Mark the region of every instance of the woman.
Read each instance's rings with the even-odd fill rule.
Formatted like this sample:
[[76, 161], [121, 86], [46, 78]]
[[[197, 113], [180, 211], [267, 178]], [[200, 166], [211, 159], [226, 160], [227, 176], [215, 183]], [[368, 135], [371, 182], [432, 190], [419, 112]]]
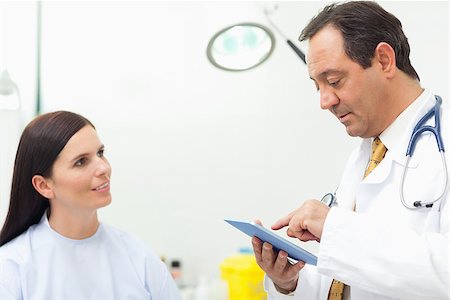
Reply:
[[104, 149], [91, 122], [76, 113], [60, 111], [39, 116], [26, 127], [21, 137], [16, 156], [9, 209], [5, 223], [0, 234], [0, 299], [182, 299], [165, 265], [138, 240], [119, 230], [99, 222], [96, 210], [111, 203], [110, 185], [111, 167], [104, 155]]

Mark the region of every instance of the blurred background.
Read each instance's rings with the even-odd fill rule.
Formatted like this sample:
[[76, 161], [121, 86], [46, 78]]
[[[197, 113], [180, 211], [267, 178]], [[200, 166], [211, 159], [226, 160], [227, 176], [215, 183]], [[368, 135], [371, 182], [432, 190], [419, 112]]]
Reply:
[[[11, 89], [1, 95], [3, 103], [21, 103], [0, 109], [0, 225], [7, 211], [12, 169], [17, 143], [23, 128], [36, 114], [62, 109], [81, 113], [93, 122], [106, 149], [105, 153], [113, 168], [112, 185], [113, 203], [99, 212], [103, 221], [139, 237], [170, 265], [173, 260], [179, 261], [183, 286], [196, 286], [200, 280], [212, 282], [220, 279], [220, 263], [243, 247], [251, 247], [250, 239], [224, 222], [224, 218], [248, 220], [260, 219], [268, 226], [301, 204], [304, 199], [319, 198], [337, 187], [346, 159], [360, 139], [348, 137], [344, 128], [331, 114], [320, 109], [318, 95], [303, 62], [286, 42], [286, 37], [305, 53], [308, 44], [297, 42], [301, 29], [328, 2], [316, 1], [275, 2], [163, 1], [42, 1], [0, 1], [0, 73]], [[411, 60], [419, 75], [423, 86], [442, 96], [448, 107], [448, 32], [448, 1], [399, 2], [381, 1], [381, 5], [400, 19], [411, 46]], [[228, 71], [216, 67], [207, 58], [207, 47], [211, 38], [224, 28], [243, 22], [257, 23], [272, 31], [275, 43], [271, 55], [260, 65], [245, 71]], [[318, 244], [308, 242], [304, 247], [315, 252]]]

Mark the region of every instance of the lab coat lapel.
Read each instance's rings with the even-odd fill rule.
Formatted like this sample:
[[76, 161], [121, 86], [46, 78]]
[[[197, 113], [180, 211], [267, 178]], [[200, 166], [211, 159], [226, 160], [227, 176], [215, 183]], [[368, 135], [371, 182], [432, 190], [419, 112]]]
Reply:
[[376, 168], [363, 180], [363, 184], [377, 184], [382, 182], [387, 178], [391, 171], [393, 160], [393, 158], [389, 151], [386, 154], [384, 158]]
[[[409, 137], [405, 134], [400, 140], [393, 148], [388, 150], [385, 157], [375, 169], [363, 180], [362, 184], [377, 184], [381, 183], [386, 180], [390, 173], [393, 166], [393, 164], [397, 164], [405, 168], [406, 158], [406, 151], [409, 141]], [[408, 165], [408, 169], [417, 168], [421, 160], [421, 156], [423, 155], [423, 150], [422, 152], [419, 147], [418, 149], [411, 158]], [[423, 142], [427, 141], [430, 137], [430, 135], [425, 133], [421, 138]], [[407, 131], [407, 133], [413, 132], [411, 128], [411, 131]]]
[[356, 190], [359, 186], [364, 175], [364, 171], [368, 161], [367, 158], [367, 154], [371, 148], [371, 144], [369, 139], [364, 139], [352, 155], [350, 159], [351, 163], [348, 164], [349, 167], [344, 170], [343, 180], [345, 180], [345, 184], [340, 185], [336, 193], [337, 194], [338, 204], [339, 208], [345, 208], [343, 209], [353, 210], [355, 205], [355, 200]]
[[[364, 139], [349, 159], [348, 167], [344, 170], [343, 179], [346, 182], [340, 186], [337, 191], [338, 206], [345, 209], [354, 210], [356, 199], [362, 195], [370, 194], [374, 190], [376, 184], [382, 183], [387, 181], [392, 173], [396, 165], [405, 166], [406, 151], [413, 128], [417, 122], [434, 104], [434, 97], [430, 97], [418, 112], [417, 117], [412, 120], [405, 130], [403, 135], [399, 137], [398, 141], [389, 148], [384, 159], [367, 177], [363, 179], [364, 172], [370, 159], [371, 147], [371, 139]], [[423, 151], [424, 147], [417, 147], [409, 163], [408, 168], [417, 168], [424, 154]], [[424, 134], [418, 142], [424, 142], [428, 139], [434, 137]]]
[[[405, 130], [403, 134], [395, 144], [389, 147], [385, 157], [381, 162], [363, 181], [363, 183], [372, 184], [382, 183], [388, 176], [390, 174], [393, 163], [397, 163], [403, 167], [405, 166], [406, 158], [406, 151], [414, 128], [417, 123], [434, 105], [435, 98], [434, 96], [429, 98], [419, 110], [415, 118], [413, 118]], [[417, 168], [423, 154], [419, 147], [414, 153], [409, 162], [408, 168]], [[430, 138], [431, 134], [427, 133], [423, 133], [419, 139], [422, 139], [424, 143]], [[434, 119], [427, 122], [434, 127]]]
[[[406, 153], [411, 135], [412, 135], [414, 128], [418, 122], [435, 104], [435, 99], [434, 95], [431, 95], [418, 111], [415, 117], [410, 122], [406, 129], [405, 127], [404, 134], [400, 138], [398, 143], [395, 144], [389, 151], [393, 162], [397, 163], [403, 167], [405, 166], [406, 158]], [[417, 147], [410, 159], [408, 166], [408, 168], [417, 168], [424, 154], [422, 147]], [[426, 132], [421, 134], [418, 143], [428, 143], [428, 139], [432, 137], [432, 133]], [[429, 125], [434, 126], [434, 118], [432, 118], [426, 123]]]
[[[356, 190], [356, 211], [364, 212], [369, 208], [376, 199], [382, 185], [386, 187], [392, 184], [400, 184], [398, 181], [402, 171], [405, 166], [406, 150], [408, 146], [409, 140], [414, 127], [417, 122], [429, 109], [434, 104], [429, 100], [421, 107], [416, 115], [406, 127], [403, 134], [398, 138], [397, 142], [388, 146], [388, 150], [385, 157], [375, 169], [365, 178], [361, 182]], [[421, 143], [427, 143], [432, 136], [426, 133], [421, 135], [418, 141], [418, 146], [415, 151], [409, 162], [408, 169], [417, 168], [426, 154], [425, 152], [428, 147], [421, 146]], [[366, 149], [366, 164], [369, 158], [367, 157], [371, 151]], [[393, 179], [397, 177], [397, 181]], [[432, 123], [434, 125], [434, 119]]]

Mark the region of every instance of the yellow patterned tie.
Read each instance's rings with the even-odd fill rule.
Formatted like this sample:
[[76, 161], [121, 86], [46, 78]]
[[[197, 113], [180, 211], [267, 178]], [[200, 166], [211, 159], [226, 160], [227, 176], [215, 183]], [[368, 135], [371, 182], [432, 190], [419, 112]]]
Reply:
[[[364, 178], [369, 175], [382, 160], [388, 150], [377, 136], [372, 143], [372, 154], [368, 165], [364, 175]], [[345, 284], [337, 280], [333, 279], [333, 281], [329, 291], [328, 300], [343, 300], [343, 295]]]
[[372, 145], [372, 153], [371, 158], [364, 175], [364, 178], [369, 175], [382, 160], [384, 157], [386, 153], [387, 149], [378, 137], [376, 137], [373, 142]]

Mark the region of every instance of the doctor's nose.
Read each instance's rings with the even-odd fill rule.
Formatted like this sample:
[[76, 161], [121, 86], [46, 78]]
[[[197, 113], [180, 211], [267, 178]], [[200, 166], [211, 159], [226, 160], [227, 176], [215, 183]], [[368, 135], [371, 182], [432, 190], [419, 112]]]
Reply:
[[335, 93], [331, 91], [321, 89], [320, 92], [320, 107], [324, 110], [328, 110], [339, 103], [339, 99]]

